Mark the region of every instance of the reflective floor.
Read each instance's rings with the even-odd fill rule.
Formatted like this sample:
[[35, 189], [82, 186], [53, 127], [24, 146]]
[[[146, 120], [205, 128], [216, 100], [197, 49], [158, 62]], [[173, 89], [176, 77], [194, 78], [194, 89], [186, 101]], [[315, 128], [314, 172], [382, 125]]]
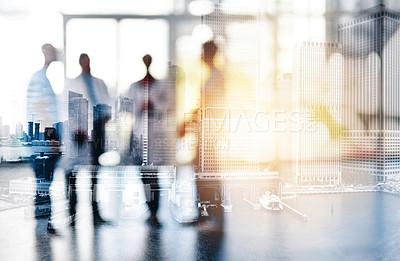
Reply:
[[[287, 208], [276, 214], [263, 209], [256, 211], [239, 197], [234, 198], [232, 212], [224, 214], [223, 229], [218, 229], [213, 222], [207, 220], [198, 224], [181, 224], [175, 221], [169, 210], [167, 193], [163, 193], [159, 213], [160, 227], [147, 225], [148, 210], [137, 218], [113, 218], [112, 210], [102, 209], [102, 215], [112, 223], [94, 226], [91, 217], [89, 201], [81, 199], [78, 204], [79, 216], [74, 227], [68, 225], [57, 228], [56, 234], [48, 234], [47, 229], [47, 218], [37, 219], [27, 216], [23, 207], [0, 211], [0, 260], [7, 260], [396, 260], [400, 255], [400, 211], [398, 207], [400, 203], [400, 197], [383, 193], [357, 193], [301, 196], [285, 201], [308, 216], [306, 222]], [[54, 200], [54, 214], [67, 216], [66, 199]]]

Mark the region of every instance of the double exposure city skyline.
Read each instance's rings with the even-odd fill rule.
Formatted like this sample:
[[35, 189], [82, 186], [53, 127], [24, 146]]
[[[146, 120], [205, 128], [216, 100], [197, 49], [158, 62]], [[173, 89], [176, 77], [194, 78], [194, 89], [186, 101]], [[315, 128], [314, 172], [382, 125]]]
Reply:
[[396, 211], [400, 190], [400, 100], [398, 68], [400, 64], [400, 7], [395, 0], [338, 1], [300, 0], [192, 0], [106, 1], [57, 1], [43, 0], [35, 4], [22, 0], [15, 3], [0, 0], [0, 21], [8, 25], [1, 28], [0, 67], [6, 73], [0, 77], [2, 92], [0, 99], [0, 218], [1, 222], [0, 251], [5, 259], [160, 260], [310, 260], [318, 259], [396, 260], [399, 255], [397, 231], [387, 228], [399, 226], [400, 214]]

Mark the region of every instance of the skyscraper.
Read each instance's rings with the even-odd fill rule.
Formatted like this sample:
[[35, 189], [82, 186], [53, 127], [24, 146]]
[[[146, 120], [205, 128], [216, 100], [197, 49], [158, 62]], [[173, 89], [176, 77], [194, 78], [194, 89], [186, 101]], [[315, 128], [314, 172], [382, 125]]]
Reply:
[[33, 140], [39, 140], [40, 138], [40, 123], [35, 123], [35, 131]]
[[129, 113], [133, 114], [133, 100], [127, 97], [125, 97], [119, 96], [115, 103], [115, 109], [116, 113]]
[[63, 122], [60, 122], [53, 124], [53, 128], [55, 128], [57, 137], [56, 138], [56, 139], [61, 142], [60, 143], [62, 142], [64, 137], [63, 138], [64, 129]]
[[3, 137], [9, 138], [10, 136], [10, 126], [8, 125], [4, 125], [3, 128]]
[[340, 156], [341, 114], [340, 116], [342, 85], [342, 63], [341, 48], [340, 44], [336, 43], [304, 42], [296, 47], [294, 58], [294, 77], [293, 82], [294, 98], [299, 116], [299, 128], [294, 130], [296, 138], [294, 149], [296, 153], [295, 158], [295, 170], [298, 184], [340, 184]]
[[[87, 138], [89, 134], [88, 125], [88, 100], [82, 97], [83, 95], [75, 92], [69, 91], [68, 94], [68, 123], [66, 128], [68, 128], [67, 137], [65, 137], [67, 141], [74, 141], [72, 142], [67, 142], [66, 147], [68, 157], [80, 157], [87, 156], [85, 152], [86, 147], [85, 144]], [[77, 140], [79, 145], [80, 146], [75, 146]]]
[[399, 102], [400, 96], [398, 89], [400, 82], [400, 75], [398, 71], [398, 66], [400, 59], [398, 47], [400, 42], [400, 35], [396, 32], [400, 25], [400, 13], [388, 9], [382, 4], [367, 10], [355, 17], [340, 23], [338, 27], [339, 33], [339, 40], [343, 45], [344, 65], [344, 112], [343, 116], [346, 129], [343, 141], [343, 154], [342, 158], [343, 170], [343, 179], [346, 183], [359, 184], [371, 184], [384, 181], [391, 175], [400, 174], [400, 162], [396, 160], [399, 156], [400, 146], [400, 126], [398, 122], [400, 110]]
[[151, 148], [153, 155], [153, 165], [176, 165], [176, 148], [177, 132], [176, 134], [177, 126], [177, 95], [178, 81], [179, 77], [184, 77], [184, 72], [178, 67], [170, 64], [168, 79], [160, 82], [158, 88], [159, 96], [157, 101], [159, 104], [158, 109], [155, 110], [154, 125], [153, 129], [154, 137], [153, 148]]
[[86, 134], [84, 135], [88, 135], [88, 100], [84, 98], [82, 94], [77, 93], [70, 91], [69, 92], [68, 110], [69, 130], [71, 136], [74, 132], [78, 130]]
[[33, 140], [34, 136], [33, 138], [33, 123], [34, 122], [30, 121], [28, 123], [28, 135], [30, 140]]
[[111, 113], [112, 107], [108, 105], [104, 104], [99, 104], [93, 107], [93, 116], [94, 128], [95, 130], [98, 126], [94, 123], [99, 123], [104, 120], [108, 120], [111, 119]]
[[132, 130], [135, 120], [133, 114], [133, 99], [126, 97], [121, 96], [116, 99], [115, 104], [115, 117], [112, 121], [108, 121], [106, 130], [105, 134], [107, 138], [106, 150], [110, 149], [113, 150], [118, 150], [118, 151], [122, 157], [122, 161], [126, 161], [127, 164], [131, 164], [130, 154], [130, 148], [132, 147], [132, 143], [131, 139], [133, 139], [132, 134]]
[[[268, 157], [272, 159], [276, 162], [288, 162], [288, 163], [294, 159], [293, 146], [295, 139], [295, 134], [293, 131], [296, 127], [297, 123], [294, 118], [297, 114], [294, 110], [293, 100], [294, 96], [293, 94], [292, 73], [285, 73], [280, 77], [278, 78], [276, 82], [273, 82], [273, 92], [265, 93], [262, 97], [266, 97], [266, 101], [271, 102], [271, 106], [263, 106], [264, 110], [257, 119], [259, 126], [263, 126], [265, 129], [269, 127], [265, 120], [271, 110], [275, 115], [277, 120], [285, 123], [281, 124], [280, 123], [272, 125], [275, 131], [272, 133], [275, 142], [272, 143], [272, 146], [263, 146], [261, 149], [261, 155], [264, 155], [264, 158]], [[293, 184], [296, 183], [293, 166], [293, 164], [279, 164], [279, 173], [281, 177]], [[269, 110], [266, 108], [272, 108]]]
[[[200, 130], [199, 135], [199, 171], [205, 173], [222, 172], [255, 172], [260, 170], [260, 141], [254, 127], [250, 123], [255, 119], [258, 108], [258, 100], [260, 57], [261, 55], [258, 47], [260, 34], [258, 20], [260, 16], [259, 10], [246, 10], [249, 16], [239, 18], [229, 13], [235, 13], [235, 7], [217, 6], [215, 12], [211, 15], [202, 16], [202, 23], [212, 29], [219, 54], [230, 57], [226, 59], [217, 59], [218, 55], [214, 57], [215, 65], [202, 70], [202, 76], [209, 75], [208, 79], [202, 79], [203, 83], [201, 97], [201, 105], [199, 117]], [[247, 29], [239, 35], [227, 29], [230, 22], [239, 24]], [[252, 69], [245, 72], [242, 69], [246, 67]], [[219, 43], [218, 39], [228, 39]], [[205, 53], [203, 47], [203, 58]]]
[[112, 107], [108, 105], [104, 104], [99, 104], [93, 107], [93, 121], [92, 150], [93, 164], [97, 165], [99, 157], [106, 149], [106, 137], [105, 132], [106, 134], [105, 126], [107, 121], [111, 119], [111, 113]]
[[22, 138], [23, 136], [23, 125], [21, 123], [17, 123], [16, 125], [15, 134], [17, 138]]

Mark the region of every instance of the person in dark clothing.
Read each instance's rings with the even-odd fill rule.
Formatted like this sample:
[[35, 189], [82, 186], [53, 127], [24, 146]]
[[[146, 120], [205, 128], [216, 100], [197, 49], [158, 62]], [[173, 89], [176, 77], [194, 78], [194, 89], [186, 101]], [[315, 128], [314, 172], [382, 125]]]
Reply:
[[[87, 99], [88, 125], [83, 127], [78, 124], [70, 125], [71, 147], [70, 153], [75, 155], [66, 155], [69, 159], [67, 174], [67, 187], [69, 198], [69, 210], [73, 220], [71, 224], [74, 225], [74, 217], [76, 213], [77, 198], [76, 187], [76, 177], [72, 175], [72, 170], [75, 165], [84, 164], [84, 165], [91, 164], [96, 168], [99, 164], [99, 156], [105, 152], [105, 127], [106, 123], [111, 117], [111, 112], [110, 99], [107, 88], [102, 80], [91, 75], [90, 60], [88, 54], [82, 53], [79, 58], [79, 63], [82, 69], [82, 73], [77, 77], [69, 82], [67, 89], [68, 93], [67, 99], [70, 104], [72, 99]], [[96, 170], [92, 172], [91, 183], [92, 198], [91, 203], [93, 214], [94, 225], [106, 223], [101, 217], [96, 196], [97, 172]], [[93, 127], [91, 148], [87, 150], [87, 145], [89, 137], [88, 131]]]
[[[134, 164], [139, 164], [144, 166], [153, 164], [153, 157], [154, 141], [155, 137], [154, 133], [155, 111], [157, 109], [159, 96], [159, 82], [150, 74], [150, 68], [152, 61], [152, 57], [146, 54], [143, 58], [143, 62], [146, 67], [146, 74], [143, 79], [132, 84], [129, 90], [129, 97], [133, 99], [133, 108], [136, 121], [133, 131], [133, 140], [139, 141], [140, 146], [135, 146], [133, 153], [140, 156], [134, 158]], [[159, 205], [159, 190], [158, 179], [156, 175], [152, 176], [142, 176], [142, 180], [145, 185], [150, 185], [150, 198], [147, 198], [146, 202], [150, 211], [150, 216], [147, 222], [152, 225], [160, 225], [160, 224], [157, 218], [157, 213]]]

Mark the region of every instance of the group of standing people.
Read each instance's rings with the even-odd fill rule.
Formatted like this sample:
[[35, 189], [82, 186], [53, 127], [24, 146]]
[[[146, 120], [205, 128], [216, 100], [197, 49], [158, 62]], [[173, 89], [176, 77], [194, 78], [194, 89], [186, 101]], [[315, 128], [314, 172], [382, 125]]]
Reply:
[[[158, 81], [149, 73], [152, 60], [151, 55], [145, 55], [142, 60], [146, 68], [146, 74], [143, 79], [132, 84], [129, 88], [128, 97], [133, 100], [133, 110], [135, 121], [132, 135], [144, 137], [144, 141], [150, 148], [154, 146], [154, 132], [155, 110], [163, 102], [156, 100], [160, 97], [159, 92]], [[57, 51], [51, 44], [46, 44], [42, 46], [45, 61], [43, 68], [34, 74], [29, 84], [27, 96], [27, 114], [28, 120], [38, 120], [46, 127], [60, 121], [60, 114], [56, 96], [46, 75], [47, 69], [51, 63], [58, 60]], [[93, 106], [100, 104], [112, 105], [112, 101], [104, 81], [91, 75], [90, 60], [88, 54], [82, 53], [78, 59], [82, 70], [81, 74], [67, 83], [64, 93], [64, 102], [68, 102], [68, 93], [73, 92], [81, 94], [88, 100], [88, 114], [93, 116]], [[69, 209], [71, 217], [76, 214], [77, 197], [75, 177], [72, 176], [72, 170], [75, 165], [86, 164], [99, 165], [99, 156], [105, 152], [105, 125], [109, 118], [101, 118], [94, 122], [89, 121], [89, 130], [93, 128], [91, 152], [91, 162], [84, 162], [84, 157], [66, 157], [68, 162], [64, 165], [67, 179], [67, 194], [69, 198]], [[223, 79], [218, 74], [213, 61], [217, 49], [215, 43], [207, 43], [203, 48], [203, 59], [211, 70], [211, 78], [218, 77], [217, 81]], [[159, 194], [157, 190], [147, 202], [150, 212], [150, 216], [148, 220], [151, 224], [159, 225], [157, 214], [159, 198]], [[47, 158], [47, 162], [52, 162], [47, 168], [45, 177], [50, 183], [60, 158], [61, 151], [47, 155], [40, 155]], [[84, 133], [79, 129], [75, 129], [65, 141], [71, 143], [79, 149], [88, 139], [88, 133]], [[107, 222], [101, 217], [95, 194], [92, 198], [93, 224], [102, 224]], [[151, 164], [153, 160], [152, 154], [143, 153], [141, 158], [130, 164], [136, 165]], [[214, 85], [205, 84], [206, 99], [208, 93], [214, 95]], [[94, 173], [91, 186], [93, 192], [98, 179]], [[40, 178], [40, 171], [34, 163], [33, 167], [37, 178]], [[181, 129], [180, 135], [184, 134]]]

